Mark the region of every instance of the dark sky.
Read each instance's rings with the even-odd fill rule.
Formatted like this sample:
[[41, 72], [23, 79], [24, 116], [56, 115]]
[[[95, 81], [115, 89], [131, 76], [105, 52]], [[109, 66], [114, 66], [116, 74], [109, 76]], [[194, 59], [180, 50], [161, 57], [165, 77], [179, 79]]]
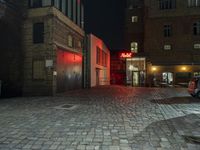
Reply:
[[124, 12], [123, 7], [124, 9], [124, 4], [123, 4], [125, 0], [84, 0], [85, 14], [85, 29], [86, 33], [92, 33], [103, 40], [109, 48], [114, 49], [121, 49], [122, 47], [122, 35], [123, 16]]

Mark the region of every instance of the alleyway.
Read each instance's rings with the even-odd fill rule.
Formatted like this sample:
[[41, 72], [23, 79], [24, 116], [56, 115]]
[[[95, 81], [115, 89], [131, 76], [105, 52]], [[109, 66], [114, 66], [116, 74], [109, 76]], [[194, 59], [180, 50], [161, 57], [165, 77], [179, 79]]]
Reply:
[[11, 99], [0, 99], [0, 149], [5, 150], [9, 149], [15, 150], [19, 149], [28, 150], [32, 149], [37, 150], [97, 150], [138, 150], [142, 149], [147, 150], [196, 150], [200, 149], [200, 100], [190, 97], [187, 93], [186, 89], [175, 88], [137, 88], [117, 86], [107, 86], [103, 87], [73, 91], [54, 97], [15, 98]]

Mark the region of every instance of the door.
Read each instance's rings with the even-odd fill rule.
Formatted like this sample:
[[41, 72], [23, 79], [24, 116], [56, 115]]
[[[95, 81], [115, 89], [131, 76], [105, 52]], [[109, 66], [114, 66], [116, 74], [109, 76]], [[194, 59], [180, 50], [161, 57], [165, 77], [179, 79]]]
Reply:
[[132, 84], [134, 87], [139, 86], [139, 78], [140, 74], [139, 76], [139, 71], [133, 71], [132, 74]]

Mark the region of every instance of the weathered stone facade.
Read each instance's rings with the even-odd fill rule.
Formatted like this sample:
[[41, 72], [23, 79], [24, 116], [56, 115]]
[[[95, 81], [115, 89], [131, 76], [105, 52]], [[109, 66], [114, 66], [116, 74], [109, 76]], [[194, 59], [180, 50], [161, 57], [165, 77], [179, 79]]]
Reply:
[[[53, 95], [58, 92], [62, 92], [67, 89], [81, 88], [82, 80], [79, 80], [79, 87], [67, 88], [71, 85], [65, 85], [64, 90], [58, 91], [59, 86], [57, 81], [60, 76], [65, 80], [69, 74], [76, 75], [75, 68], [75, 64], [72, 68], [71, 72], [65, 72], [65, 70], [60, 71], [58, 70], [64, 66], [62, 65], [67, 65], [69, 66], [73, 64], [59, 64], [57, 63], [58, 59], [58, 51], [63, 51], [63, 58], [66, 51], [66, 53], [74, 54], [74, 61], [76, 56], [82, 57], [82, 45], [78, 47], [77, 45], [78, 41], [83, 44], [84, 31], [61, 12], [54, 7], [50, 6], [50, 7], [39, 8], [29, 9], [27, 11], [27, 16], [24, 22], [23, 31], [23, 35], [24, 35], [23, 39], [24, 59], [24, 78], [23, 95]], [[44, 43], [34, 44], [33, 41], [33, 23], [44, 22]], [[40, 60], [44, 62], [44, 78], [41, 80], [33, 80], [33, 60]], [[68, 46], [68, 37], [69, 35], [73, 37], [73, 47]], [[82, 60], [79, 64], [79, 68], [83, 69], [82, 68]], [[48, 66], [48, 61], [52, 62], [52, 66]], [[83, 70], [79, 70], [79, 77], [81, 74]], [[70, 80], [76, 80], [74, 78]], [[76, 62], [71, 62], [74, 64]], [[64, 80], [61, 82], [65, 82]]]

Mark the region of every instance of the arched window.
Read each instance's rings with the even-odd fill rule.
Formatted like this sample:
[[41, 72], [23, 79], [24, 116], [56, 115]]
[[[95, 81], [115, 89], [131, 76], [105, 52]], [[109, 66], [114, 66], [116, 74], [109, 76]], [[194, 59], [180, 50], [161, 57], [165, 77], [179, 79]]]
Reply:
[[198, 21], [194, 23], [193, 26], [193, 34], [196, 35], [200, 35], [200, 21]]
[[138, 43], [136, 42], [131, 42], [131, 46], [130, 44], [131, 48], [131, 51], [137, 53], [138, 51]]

